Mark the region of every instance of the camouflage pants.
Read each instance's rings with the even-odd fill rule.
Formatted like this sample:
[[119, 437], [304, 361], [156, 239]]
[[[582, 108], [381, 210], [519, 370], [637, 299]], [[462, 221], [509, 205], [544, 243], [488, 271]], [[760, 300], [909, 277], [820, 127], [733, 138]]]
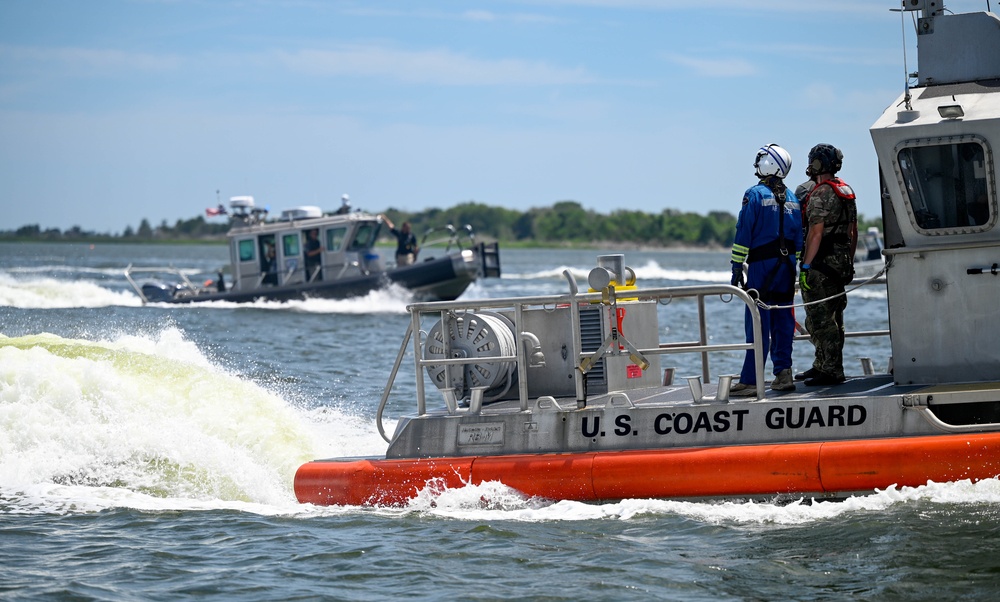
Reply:
[[[848, 304], [846, 294], [826, 302], [807, 306], [805, 324], [815, 348], [815, 358], [812, 368], [837, 378], [844, 377], [843, 358], [844, 338], [844, 310]], [[845, 292], [844, 285], [815, 270], [809, 270], [808, 283], [811, 288], [807, 291], [802, 291], [803, 300], [807, 303]]]

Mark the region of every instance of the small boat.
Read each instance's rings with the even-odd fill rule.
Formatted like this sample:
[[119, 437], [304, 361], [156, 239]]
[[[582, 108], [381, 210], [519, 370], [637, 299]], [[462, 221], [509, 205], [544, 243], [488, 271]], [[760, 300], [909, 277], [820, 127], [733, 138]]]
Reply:
[[[360, 296], [393, 283], [409, 289], [417, 300], [455, 300], [478, 278], [500, 276], [498, 243], [477, 242], [470, 226], [460, 229], [448, 226], [435, 237], [424, 236], [419, 260], [410, 265], [386, 267], [374, 247], [384, 224], [381, 217], [361, 212], [338, 211], [334, 214], [324, 214], [319, 207], [307, 206], [283, 211], [278, 220], [267, 220], [267, 210], [255, 207], [253, 197], [237, 196], [230, 199], [231, 228], [227, 234], [230, 256], [228, 285], [221, 270], [216, 278], [201, 285], [192, 282], [184, 272], [172, 267], [137, 267], [130, 264], [125, 271], [125, 277], [144, 303], [185, 303], [209, 301], [251, 302], [259, 299], [281, 301], [308, 298], [346, 298]], [[135, 277], [140, 273], [162, 278], [138, 283]], [[309, 247], [321, 249], [314, 259], [306, 254]], [[214, 214], [228, 213], [221, 207]]]
[[[946, 14], [939, 3], [907, 2], [922, 11], [918, 23], [919, 78], [870, 128], [881, 172], [886, 291], [891, 329], [847, 336], [889, 336], [891, 351], [887, 373], [875, 373], [870, 360], [841, 384], [765, 392], [764, 360], [758, 343], [723, 343], [710, 336], [704, 302], [734, 298], [732, 320], [742, 325], [745, 306], [753, 319], [754, 341], [762, 340], [757, 300], [743, 290], [725, 285], [640, 288], [622, 255], [599, 256], [584, 293], [567, 271], [568, 292], [562, 295], [410, 305], [411, 320], [376, 414], [376, 427], [388, 444], [384, 457], [319, 459], [300, 466], [294, 479], [296, 497], [305, 504], [402, 505], [422, 492], [497, 481], [526, 495], [552, 500], [614, 500], [628, 498], [715, 499], [834, 499], [881, 489], [1000, 476], [1000, 242], [994, 145], [1000, 141], [1000, 19], [992, 13]], [[730, 375], [711, 375], [710, 355], [752, 348], [756, 351], [756, 399], [729, 400]], [[683, 297], [698, 301], [700, 339], [681, 343], [661, 343], [657, 304]], [[383, 414], [401, 364], [411, 354], [416, 380], [414, 407], [399, 419], [390, 437], [384, 431]], [[677, 353], [699, 354], [703, 372], [678, 384], [663, 359]]]
[[879, 276], [885, 266], [885, 260], [882, 253], [884, 246], [884, 241], [878, 227], [868, 227], [867, 232], [859, 239], [854, 261], [855, 281], [864, 281]]

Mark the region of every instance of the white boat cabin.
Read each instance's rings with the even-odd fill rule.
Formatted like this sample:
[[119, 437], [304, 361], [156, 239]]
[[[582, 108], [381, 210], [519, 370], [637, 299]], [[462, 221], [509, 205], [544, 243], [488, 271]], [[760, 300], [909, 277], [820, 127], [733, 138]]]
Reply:
[[[357, 276], [367, 276], [384, 270], [380, 257], [373, 249], [382, 225], [378, 217], [361, 212], [326, 215], [317, 207], [309, 206], [285, 210], [277, 221], [265, 221], [266, 211], [254, 208], [252, 197], [234, 197], [231, 201], [232, 228], [228, 234], [233, 283], [232, 290], [251, 291], [269, 287], [280, 287], [332, 281]], [[314, 256], [308, 252], [317, 247], [321, 250]]]
[[917, 27], [919, 60], [918, 83], [894, 102], [870, 129], [881, 169], [885, 253], [889, 266], [887, 278], [894, 373], [897, 382], [917, 384], [996, 381], [1000, 364], [1000, 325], [997, 301], [1000, 296], [1000, 235], [994, 146], [1000, 143], [1000, 19], [994, 13], [947, 14], [934, 3], [915, 2], [922, 11]]

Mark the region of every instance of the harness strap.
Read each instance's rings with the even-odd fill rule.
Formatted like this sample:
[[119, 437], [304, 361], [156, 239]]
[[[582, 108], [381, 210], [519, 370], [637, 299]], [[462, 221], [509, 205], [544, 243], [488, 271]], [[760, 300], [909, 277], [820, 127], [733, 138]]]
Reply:
[[788, 256], [788, 250], [784, 245], [784, 240], [780, 239], [776, 239], [769, 242], [751, 249], [746, 259], [747, 263], [752, 263], [775, 258]]
[[758, 291], [762, 300], [769, 303], [790, 301], [794, 296], [794, 286], [789, 287], [788, 291], [772, 291], [771, 287], [781, 267], [787, 264], [793, 271], [794, 277], [794, 262], [789, 256], [784, 233], [785, 197], [784, 191], [774, 195], [778, 203], [779, 217], [778, 226], [778, 239], [751, 249], [748, 263], [773, 258], [779, 258], [768, 274]]

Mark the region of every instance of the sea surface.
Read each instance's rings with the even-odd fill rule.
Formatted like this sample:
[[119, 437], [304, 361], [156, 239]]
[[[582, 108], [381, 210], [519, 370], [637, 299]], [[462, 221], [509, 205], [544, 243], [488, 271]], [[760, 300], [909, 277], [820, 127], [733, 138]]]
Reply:
[[[0, 600], [179, 600], [192, 598], [254, 600], [624, 600], [993, 600], [1000, 596], [1000, 483], [996, 479], [896, 488], [835, 502], [694, 502], [639, 499], [599, 504], [528, 499], [496, 483], [423, 494], [405, 507], [320, 507], [296, 503], [291, 482], [298, 465], [319, 457], [381, 455], [387, 446], [375, 429], [374, 414], [408, 322], [405, 291], [386, 289], [358, 299], [239, 305], [219, 302], [186, 306], [142, 305], [122, 274], [125, 265], [173, 265], [196, 279], [211, 278], [228, 257], [223, 246], [0, 244]], [[466, 299], [565, 293], [567, 270], [583, 283], [601, 253], [622, 253], [643, 287], [729, 282], [727, 252], [501, 249], [503, 278], [478, 282], [465, 294]], [[852, 293], [846, 315], [848, 331], [880, 330], [888, 327], [885, 287], [867, 287]], [[694, 301], [677, 300], [658, 309], [662, 341], [696, 341], [698, 329]], [[743, 306], [715, 298], [707, 303], [713, 342], [742, 340]], [[859, 357], [870, 357], [877, 371], [885, 371], [889, 360], [888, 339], [849, 339], [845, 356], [849, 373], [861, 373]], [[387, 427], [413, 407], [413, 374], [403, 369], [388, 406]], [[742, 352], [712, 354], [712, 374], [735, 374], [742, 363]], [[701, 373], [699, 359], [670, 356], [678, 375]], [[810, 367], [812, 346], [798, 341], [795, 348], [796, 371]]]

